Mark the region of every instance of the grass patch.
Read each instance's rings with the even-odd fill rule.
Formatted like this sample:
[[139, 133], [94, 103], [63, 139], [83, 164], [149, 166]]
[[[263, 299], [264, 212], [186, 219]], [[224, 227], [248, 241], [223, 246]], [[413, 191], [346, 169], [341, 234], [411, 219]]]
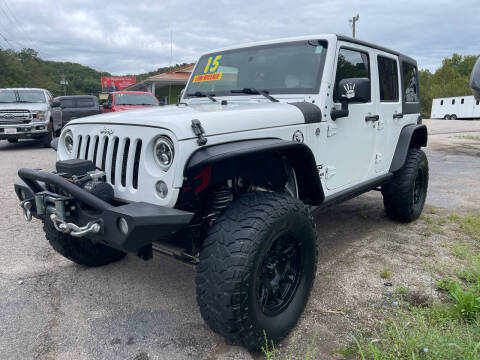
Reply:
[[460, 220], [460, 226], [461, 230], [478, 240], [480, 240], [480, 212], [477, 212], [465, 217]]
[[458, 138], [467, 140], [480, 141], [480, 136], [466, 135], [458, 135], [454, 137]]
[[380, 277], [383, 279], [390, 279], [392, 277], [391, 270], [388, 268], [384, 268], [380, 273]]

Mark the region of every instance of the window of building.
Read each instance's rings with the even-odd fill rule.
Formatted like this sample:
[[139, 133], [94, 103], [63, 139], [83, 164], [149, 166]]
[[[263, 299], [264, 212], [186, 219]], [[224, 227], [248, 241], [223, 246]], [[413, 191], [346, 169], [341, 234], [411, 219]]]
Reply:
[[369, 57], [367, 53], [361, 52], [360, 51], [342, 48], [339, 52], [337, 67], [335, 84], [334, 101], [339, 102], [341, 100], [339, 95], [337, 92], [337, 88], [339, 83], [342, 79], [351, 78], [366, 78], [370, 79]]
[[415, 65], [405, 62], [402, 65], [403, 87], [403, 93], [404, 101], [408, 103], [412, 103], [419, 102], [418, 86], [418, 82], [417, 69]]
[[380, 101], [399, 101], [398, 80], [398, 68], [397, 61], [393, 59], [380, 56], [377, 57], [378, 63], [380, 95]]

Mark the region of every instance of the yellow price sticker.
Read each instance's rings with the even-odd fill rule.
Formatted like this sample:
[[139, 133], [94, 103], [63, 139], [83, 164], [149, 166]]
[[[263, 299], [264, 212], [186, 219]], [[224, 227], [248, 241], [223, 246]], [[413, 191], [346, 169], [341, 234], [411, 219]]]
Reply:
[[218, 55], [214, 57], [209, 57], [209, 58], [205, 67], [204, 72], [205, 73], [213, 73], [217, 70], [221, 60], [222, 56], [223, 55]]
[[193, 80], [194, 83], [209, 81], [221, 80], [223, 73], [215, 73], [213, 74], [206, 74], [196, 75]]

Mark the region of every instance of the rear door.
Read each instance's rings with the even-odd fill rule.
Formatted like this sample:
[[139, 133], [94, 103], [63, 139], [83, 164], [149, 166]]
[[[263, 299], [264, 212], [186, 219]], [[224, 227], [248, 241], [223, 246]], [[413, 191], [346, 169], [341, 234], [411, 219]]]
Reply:
[[[352, 185], [365, 181], [371, 168], [374, 152], [376, 131], [373, 121], [366, 120], [375, 115], [376, 106], [371, 98], [368, 103], [349, 103], [349, 116], [333, 120], [329, 117], [326, 138], [325, 165], [325, 183], [329, 190], [340, 189], [348, 185]], [[339, 42], [337, 46], [335, 72], [335, 90], [340, 80], [347, 78], [370, 78], [372, 95], [377, 85], [372, 80], [372, 60], [375, 54], [371, 48], [347, 42]], [[333, 104], [338, 110], [341, 106], [339, 94], [334, 90]]]
[[376, 67], [378, 70], [375, 81], [378, 85], [376, 93], [374, 95], [378, 110], [379, 119], [376, 125], [375, 165], [375, 173], [385, 173], [389, 168], [394, 152], [397, 139], [403, 125], [402, 103], [401, 102], [400, 73], [398, 56], [388, 53], [376, 50], [375, 53]]
[[72, 118], [72, 117], [74, 110], [74, 103], [73, 98], [62, 98], [64, 99], [60, 99], [61, 105], [61, 113], [63, 126], [65, 126]]

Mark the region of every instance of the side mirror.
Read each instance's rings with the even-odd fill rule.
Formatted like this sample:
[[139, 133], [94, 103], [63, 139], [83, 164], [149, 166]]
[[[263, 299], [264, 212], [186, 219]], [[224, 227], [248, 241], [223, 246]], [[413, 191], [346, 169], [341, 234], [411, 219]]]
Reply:
[[365, 103], [370, 101], [371, 97], [371, 89], [370, 80], [367, 78], [347, 78], [341, 80], [338, 85], [336, 89], [336, 93], [342, 105], [342, 110], [332, 109], [331, 114], [332, 119], [335, 120], [342, 117], [346, 117], [349, 115], [348, 104], [351, 103]]
[[470, 80], [470, 84], [469, 84], [473, 94], [476, 100], [480, 100], [480, 57], [479, 57], [472, 71]]
[[61, 102], [57, 100], [56, 100], [52, 102], [51, 103], [51, 107], [54, 108], [61, 107]]
[[50, 147], [54, 149], [56, 152], [58, 148], [59, 137], [55, 138], [50, 142]]

